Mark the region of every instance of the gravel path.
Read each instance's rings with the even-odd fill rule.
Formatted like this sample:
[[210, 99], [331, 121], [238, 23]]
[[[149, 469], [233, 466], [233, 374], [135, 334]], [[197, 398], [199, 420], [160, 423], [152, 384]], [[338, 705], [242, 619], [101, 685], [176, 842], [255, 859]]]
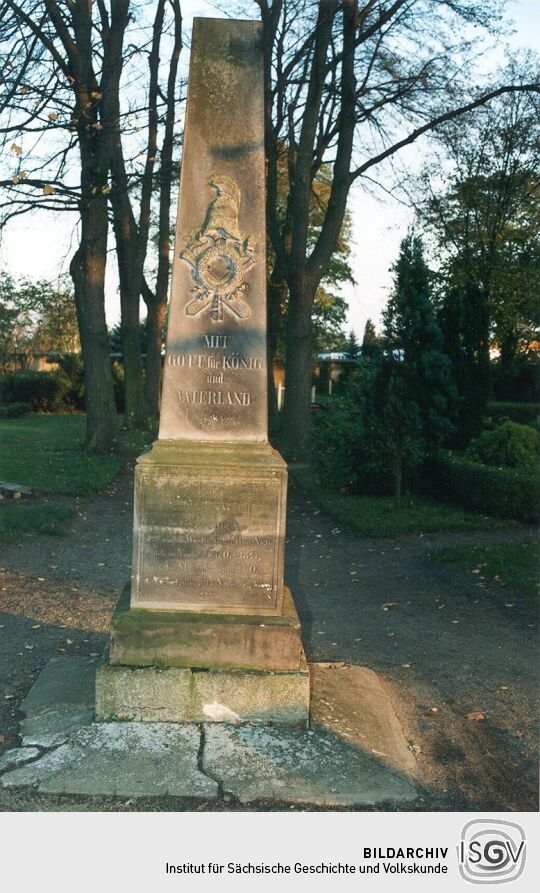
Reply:
[[[418, 760], [420, 775], [438, 809], [529, 810], [537, 809], [537, 715], [536, 626], [532, 606], [519, 594], [429, 558], [431, 548], [462, 542], [486, 543], [531, 535], [521, 530], [370, 540], [337, 528], [292, 483], [290, 490], [286, 559], [286, 575], [301, 615], [308, 658], [318, 661], [340, 661], [368, 666], [377, 672], [390, 688], [395, 708]], [[62, 653], [99, 654], [106, 643], [109, 615], [130, 572], [133, 468], [129, 468], [104, 492], [80, 509], [67, 538], [26, 536], [22, 542], [5, 547], [0, 556], [0, 750], [16, 745], [20, 703], [38, 673], [51, 657]], [[83, 798], [37, 798], [17, 792], [0, 809], [116, 809], [123, 805], [86, 803]], [[176, 809], [180, 805], [164, 803], [145, 808]], [[483, 715], [482, 719], [467, 718], [467, 714]]]

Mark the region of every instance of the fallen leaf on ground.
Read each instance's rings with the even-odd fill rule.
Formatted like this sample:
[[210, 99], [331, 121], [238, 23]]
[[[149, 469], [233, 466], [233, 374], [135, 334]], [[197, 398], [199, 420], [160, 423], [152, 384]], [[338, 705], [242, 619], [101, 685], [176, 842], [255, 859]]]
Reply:
[[466, 714], [466, 718], [470, 721], [480, 721], [485, 719], [485, 716], [483, 712], [479, 711], [473, 711]]

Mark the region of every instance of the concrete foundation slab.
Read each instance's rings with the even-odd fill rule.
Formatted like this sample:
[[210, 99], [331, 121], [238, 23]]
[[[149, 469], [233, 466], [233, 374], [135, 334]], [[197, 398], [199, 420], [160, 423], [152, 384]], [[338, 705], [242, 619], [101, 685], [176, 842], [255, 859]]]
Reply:
[[98, 724], [94, 723], [74, 733], [68, 742], [35, 762], [1, 776], [1, 783], [7, 786], [20, 785], [36, 785], [41, 792], [104, 795], [136, 796], [159, 795], [212, 798], [217, 795], [217, 783], [203, 774], [197, 765], [201, 734], [196, 727], [140, 723], [121, 724], [117, 723]]
[[316, 663], [309, 665], [312, 684], [312, 696], [310, 712], [311, 723], [327, 729], [337, 736], [373, 755], [392, 766], [412, 775], [416, 773], [417, 767], [414, 755], [408, 747], [403, 731], [381, 679], [372, 669], [353, 665], [337, 666]]
[[323, 806], [342, 806], [371, 805], [394, 801], [413, 800], [417, 795], [416, 787], [411, 778], [381, 762], [372, 755], [350, 745], [321, 729], [291, 732], [264, 727], [215, 725], [206, 727], [203, 766], [205, 772], [220, 779], [224, 789], [244, 803], [264, 799], [272, 799]]
[[21, 747], [10, 749], [0, 756], [0, 772], [10, 769], [14, 769], [39, 756], [41, 752], [38, 748], [32, 747]]
[[94, 710], [77, 711], [64, 708], [59, 710], [50, 709], [21, 721], [21, 730], [22, 742], [25, 747], [35, 745], [46, 748], [63, 743], [68, 738], [70, 733], [75, 729], [85, 725], [92, 721], [94, 717]]
[[93, 708], [95, 675], [99, 661], [98, 657], [72, 656], [53, 657], [40, 673], [38, 678], [21, 704], [21, 710], [28, 716], [36, 715], [48, 709], [60, 710], [64, 707], [69, 708], [77, 708], [81, 711]]
[[[232, 673], [215, 671], [211, 675], [172, 668], [179, 677], [176, 691], [190, 691], [191, 703], [198, 717], [214, 722], [187, 725], [171, 722], [125, 722], [89, 723], [66, 732], [66, 740], [40, 756], [39, 748], [21, 747], [4, 754], [0, 766], [0, 784], [8, 787], [30, 785], [44, 792], [112, 796], [173, 796], [215, 799], [228, 794], [243, 803], [272, 799], [284, 802], [332, 807], [363, 806], [415, 800], [417, 788], [411, 772], [402, 770], [406, 743], [383, 685], [378, 688], [376, 675], [359, 668], [345, 676], [339, 672], [325, 681], [335, 670], [318, 666], [313, 674], [315, 704], [333, 720], [328, 728], [294, 729], [279, 726], [242, 724], [242, 693], [247, 685], [245, 677], [238, 693], [231, 684]], [[26, 701], [42, 711], [34, 716], [46, 716], [55, 712], [45, 693], [58, 692], [68, 718], [67, 702], [72, 699], [73, 722], [79, 715], [81, 685], [88, 668], [75, 657], [52, 661], [38, 678]], [[150, 709], [153, 687], [164, 672], [151, 667], [140, 670], [110, 667], [106, 672], [139, 674], [147, 683], [145, 709]], [[342, 739], [349, 710], [353, 712], [352, 727], [358, 729], [355, 741]], [[369, 713], [376, 707], [382, 717], [394, 717], [378, 726]], [[279, 711], [283, 715], [285, 701], [283, 693]], [[271, 713], [265, 712], [266, 723], [272, 721]], [[366, 715], [366, 726], [361, 726], [361, 716]], [[275, 674], [278, 683], [286, 674]], [[252, 673], [251, 677], [272, 675]], [[227, 681], [228, 693], [221, 687]]]
[[22, 743], [26, 747], [35, 745], [46, 748], [63, 743], [73, 730], [91, 722], [94, 716], [95, 678], [98, 659], [80, 656], [66, 656], [52, 659], [42, 671], [21, 705], [21, 711], [26, 715], [21, 724]]

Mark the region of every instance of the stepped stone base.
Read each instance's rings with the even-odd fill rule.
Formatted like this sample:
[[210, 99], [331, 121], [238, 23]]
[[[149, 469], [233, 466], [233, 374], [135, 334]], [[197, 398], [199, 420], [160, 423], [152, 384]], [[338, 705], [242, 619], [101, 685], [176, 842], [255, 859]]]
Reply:
[[284, 725], [297, 727], [306, 726], [309, 718], [310, 682], [306, 661], [303, 652], [300, 668], [291, 672], [264, 672], [235, 670], [141, 667], [137, 668], [107, 663], [98, 669], [96, 680], [96, 717], [97, 721], [127, 720], [147, 722], [243, 722]]
[[292, 672], [299, 669], [303, 655], [300, 622], [289, 590], [285, 588], [283, 614], [278, 616], [272, 615], [217, 614], [171, 611], [157, 611], [130, 607], [130, 587], [128, 583], [112, 617], [110, 643], [110, 664], [136, 667], [230, 669]]

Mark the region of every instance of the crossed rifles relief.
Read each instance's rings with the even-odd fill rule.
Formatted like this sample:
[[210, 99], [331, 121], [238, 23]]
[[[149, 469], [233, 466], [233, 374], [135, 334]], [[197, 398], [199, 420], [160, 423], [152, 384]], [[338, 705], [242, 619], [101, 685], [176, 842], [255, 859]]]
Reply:
[[211, 319], [216, 322], [223, 321], [224, 307], [241, 319], [249, 317], [251, 309], [241, 297], [248, 291], [249, 285], [243, 281], [245, 274], [256, 262], [254, 256], [255, 242], [239, 232], [238, 216], [241, 200], [241, 192], [236, 182], [227, 176], [214, 175], [208, 179], [208, 185], [217, 193], [209, 204], [203, 224], [187, 238], [185, 247], [179, 255], [190, 267], [194, 284], [191, 290], [195, 296], [185, 307], [186, 315], [193, 316], [207, 309]]

